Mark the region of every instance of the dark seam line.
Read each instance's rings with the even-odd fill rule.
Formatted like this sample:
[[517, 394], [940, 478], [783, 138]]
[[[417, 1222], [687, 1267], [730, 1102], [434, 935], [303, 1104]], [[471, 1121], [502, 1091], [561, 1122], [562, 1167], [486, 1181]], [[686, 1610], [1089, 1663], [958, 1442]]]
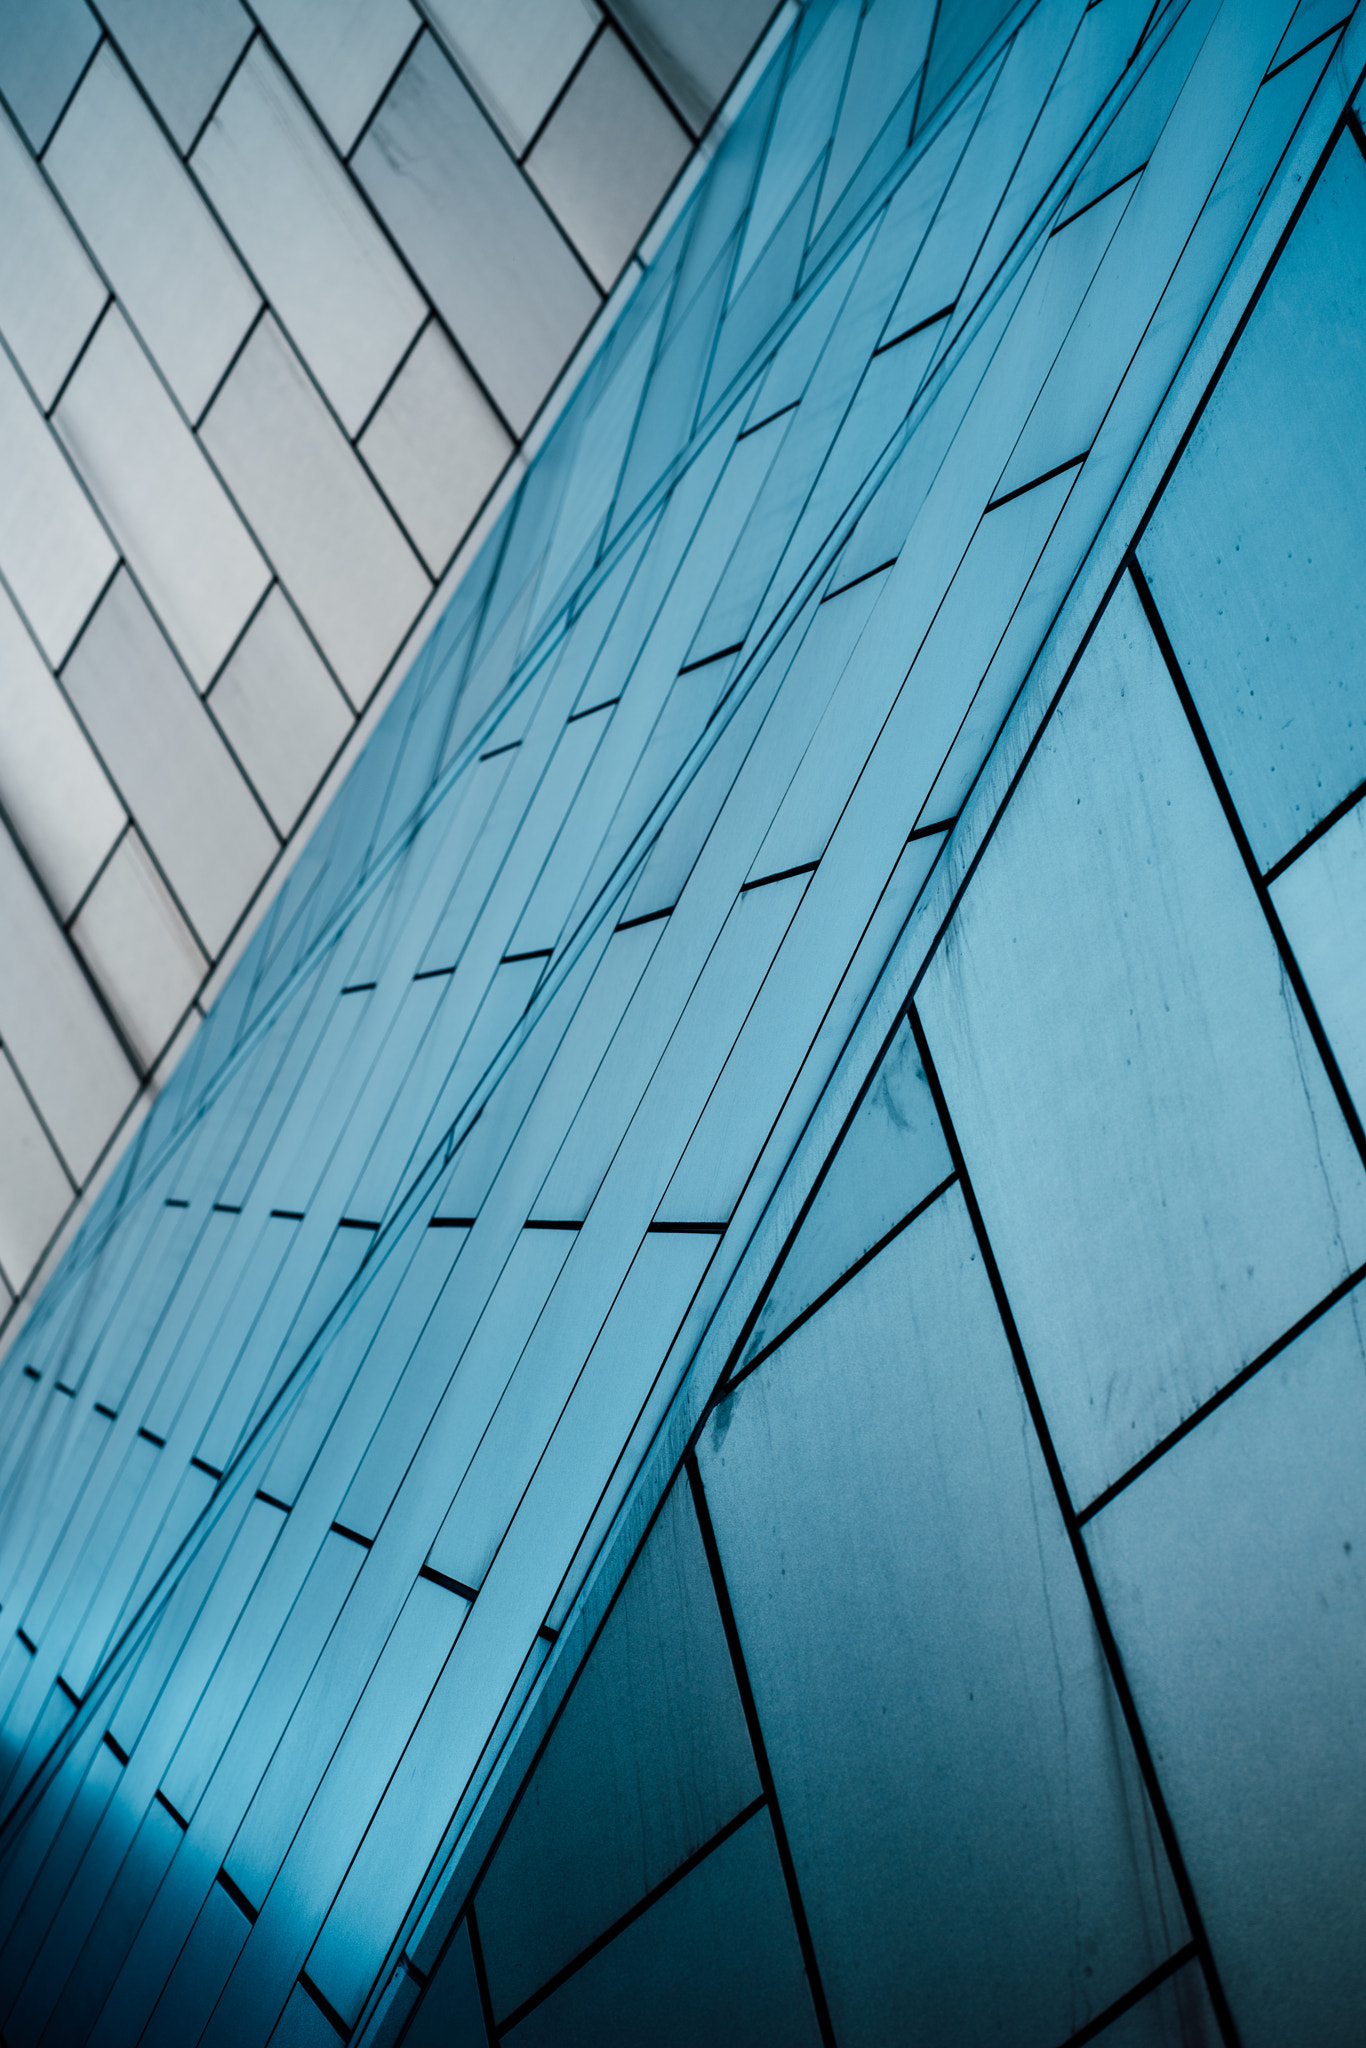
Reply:
[[949, 1151], [956, 1167], [966, 1209], [1057, 1506], [1092, 1617], [1092, 1621], [1168, 1861], [1172, 1878], [1205, 1973], [1210, 2000], [1226, 2048], [1237, 2048], [1238, 2038], [1213, 1958], [1200, 1909], [1113, 1630], [1065, 1482], [1060, 1461], [961, 1150], [923, 1024], [913, 1004], [908, 1004], [906, 1012]]
[[252, 1925], [258, 1917], [258, 1909], [252, 1906], [245, 1894], [228, 1873], [225, 1866], [220, 1866], [215, 1880]]
[[1152, 4], [1137, 42], [1125, 65], [1125, 72], [1132, 65], [1146, 41], [1150, 31], [1158, 17], [1163, 11], [1165, 0], [1154, 0]]
[[762, 876], [742, 883], [739, 893], [743, 894], [755, 889], [814, 872], [819, 865], [819, 861], [811, 861], [787, 869]]
[[[1353, 105], [1349, 104], [1345, 111], [1345, 121], [1361, 151], [1366, 156], [1366, 133]], [[1278, 259], [1273, 256], [1273, 263]], [[1304, 204], [1303, 198], [1299, 204]]]
[[300, 1971], [298, 1979], [299, 1986], [311, 2000], [342, 2041], [350, 2042], [352, 2030], [322, 1992], [314, 1983], [305, 1971]]
[[699, 1849], [694, 1852], [607, 1929], [550, 1978], [499, 2023], [498, 2037], [504, 2036], [598, 1955], [623, 1932], [767, 1805], [766, 1795], [762, 1793], [750, 1802]]
[[536, 1632], [537, 1639], [545, 1640], [549, 1645], [558, 1641], [559, 1631], [547, 1623], [543, 1623], [538, 1628]]
[[[192, 419], [187, 411], [186, 417], [192, 431], [197, 432], [201, 428], [260, 325], [270, 309], [268, 301], [264, 299], [197, 414]], [[221, 673], [224, 664], [220, 663], [217, 673]], [[259, 602], [252, 615], [259, 609]]]
[[473, 1228], [476, 1219], [472, 1216], [434, 1217], [429, 1219], [428, 1228]]
[[1297, 861], [1299, 857], [1361, 803], [1366, 794], [1366, 783], [1357, 787], [1285, 854], [1266, 871], [1264, 879], [1268, 887]]
[[779, 1805], [761, 1724], [746, 1665], [695, 1450], [691, 1445], [684, 1457], [683, 1464], [744, 1717], [788, 1895], [789, 1906], [806, 1971], [810, 1996], [824, 2048], [835, 2048], [833, 2028]]
[[1224, 814], [1232, 836], [1264, 914], [1279, 955], [1282, 973], [1293, 990], [1359, 1157], [1366, 1163], [1366, 1133], [1296, 958], [1289, 943], [1186, 681], [1138, 559], [1131, 554], [1128, 565], [1131, 578]]
[[94, 1412], [111, 1421], [118, 1419], [115, 1411], [102, 1402], [97, 1401], [94, 1405]]
[[509, 953], [502, 956], [499, 964], [514, 964], [537, 959], [547, 959], [552, 956], [553, 948], [543, 948], [514, 953]]
[[669, 917], [676, 906], [668, 907], [621, 921], [614, 928], [614, 932], [624, 932]]
[[1077, 455], [989, 502], [985, 508], [985, 513], [992, 512], [1074, 468], [1084, 464], [1089, 450]]
[[221, 1470], [213, 1467], [195, 1454], [190, 1460], [191, 1466], [208, 1476], [216, 1482], [221, 1482], [223, 1475]]
[[908, 835], [906, 844], [909, 845], [919, 839], [934, 836], [951, 831], [958, 821], [956, 816], [937, 821], [921, 826], [914, 827]]
[[582, 1220], [558, 1219], [527, 1219], [523, 1227], [527, 1229], [579, 1231], [582, 1227]]
[[824, 595], [820, 600], [822, 604], [830, 602], [874, 577], [884, 573], [896, 564], [897, 557], [892, 557]]
[[1198, 1953], [1194, 1942], [1188, 1942], [1078, 2032], [1069, 2036], [1062, 2048], [1082, 2048], [1103, 2033], [1106, 2029], [1187, 1964], [1197, 1959]]
[[111, 289], [105, 302], [62, 380], [54, 397], [44, 413], [45, 419], [51, 422], [69, 387], [110, 310], [116, 303], [115, 295]]
[[41, 1380], [41, 1373], [30, 1365], [23, 1366], [23, 1374], [36, 1382]]
[[26, 1633], [22, 1627], [16, 1630], [17, 1638], [29, 1654], [36, 1654], [36, 1645]]
[[129, 1760], [128, 1754], [117, 1741], [110, 1730], [106, 1730], [102, 1739], [104, 1744], [110, 1751], [120, 1765], [126, 1767]]
[[742, 429], [736, 436], [736, 442], [758, 432], [796, 408], [801, 403], [800, 399], [796, 399], [763, 419]]
[[680, 676], [688, 674], [738, 653], [742, 650], [743, 642], [731, 645], [699, 659], [687, 663], [677, 671]]
[[158, 1789], [154, 1795], [155, 1802], [160, 1804], [183, 1833], [188, 1831], [188, 1821], [176, 1809], [162, 1790]]
[[406, 1951], [400, 1956], [400, 1966], [416, 1985], [424, 1990], [429, 1980], [429, 1976], [421, 1971]]
[[59, 1381], [55, 1383], [55, 1391], [69, 1397], [74, 1398], [75, 1390]]
[[259, 1488], [254, 1496], [257, 1500], [286, 1514], [291, 1513], [291, 1507], [276, 1497]]
[[728, 1227], [728, 1222], [688, 1221], [652, 1221], [647, 1227], [647, 1233], [666, 1234], [723, 1235]]
[[184, 1209], [189, 1206], [188, 1201], [184, 1198], [177, 1198], [169, 1197], [165, 1199], [164, 1206], [172, 1208]]
[[1171, 1448], [1234, 1395], [1366, 1278], [1366, 1264], [1350, 1274], [1261, 1354], [1238, 1372], [1220, 1389], [1099, 1495], [1077, 1515], [1078, 1526], [1084, 1525], [1163, 1457]]
[[468, 1934], [481, 2007], [488, 2041], [492, 2043], [498, 2039], [482, 1946], [478, 1931], [474, 1901], [472, 1897], [466, 1903], [464, 1917]]
[[566, 724], [591, 716], [597, 712], [612, 707], [620, 701], [620, 696], [618, 695], [573, 712], [567, 717]]
[[339, 991], [343, 996], [355, 993], [374, 991], [377, 983], [372, 980], [344, 986]]
[[373, 1544], [373, 1540], [334, 1520], [330, 1525], [330, 1531], [368, 1550]]
[[524, 168], [598, 44], [609, 27], [609, 18], [605, 13], [597, 25], [520, 152], [513, 151], [514, 159], [519, 166]]
[[441, 1572], [428, 1564], [424, 1564], [419, 1570], [418, 1576], [472, 1603], [477, 1598], [477, 1590], [460, 1581]]
[[951, 316], [957, 307], [955, 301], [907, 328], [889, 340], [879, 344], [873, 351], [873, 360], [881, 354], [893, 349], [934, 325]]
[[139, 1438], [148, 1442], [155, 1448], [165, 1448], [165, 1439], [144, 1427], [139, 1427], [137, 1434]]
[[303, 1213], [296, 1211], [279, 1208], [272, 1208], [269, 1214], [272, 1219], [299, 1221], [304, 1220]]
[[1347, 24], [1349, 16], [1330, 27], [1309, 43], [1266, 73], [1262, 81], [1263, 85], [1271, 81], [1281, 72], [1298, 61], [1324, 41], [1339, 34]]
[[499, 746], [481, 753], [478, 757], [480, 763], [500, 756], [508, 751], [514, 750], [522, 744], [522, 740], [518, 739], [504, 743]]
[[395, 363], [359, 425], [349, 438], [359, 453], [359, 445], [414, 355], [423, 337], [430, 330], [440, 325], [435, 310], [429, 310], [427, 317], [422, 321]]
[[944, 1194], [956, 1181], [957, 1173], [950, 1173], [819, 1295], [753, 1357], [724, 1377], [718, 1390], [717, 1401], [727, 1398], [731, 1392], [807, 1322]]
[[356, 1229], [370, 1231], [378, 1231], [380, 1227], [379, 1222], [343, 1216], [339, 1221], [337, 1227], [341, 1229]]
[[59, 1675], [56, 1680], [56, 1685], [70, 1703], [75, 1707], [79, 1708], [82, 1702], [80, 1697], [65, 1678]]
[[1050, 231], [1050, 239], [1064, 231], [1068, 227], [1125, 185], [1141, 175], [1147, 166], [1147, 159], [1143, 162], [1068, 216]]
[[214, 1212], [232, 1215], [237, 1215], [241, 1213], [241, 1206], [215, 1202], [212, 1206]]
[[456, 968], [452, 965], [447, 967], [416, 971], [413, 977], [414, 982], [423, 981], [433, 978], [442, 978], [452, 975]]
[[231, 87], [251, 50], [261, 33], [259, 25], [253, 22], [252, 30], [222, 85], [216, 93], [212, 102], [188, 146], [182, 153], [187, 165], [199, 143], [217, 115]]
[[40, 150], [33, 151], [36, 160], [42, 164], [48, 148], [63, 123], [103, 47], [110, 39], [101, 22], [96, 42], [82, 66], [77, 78], [63, 102]]

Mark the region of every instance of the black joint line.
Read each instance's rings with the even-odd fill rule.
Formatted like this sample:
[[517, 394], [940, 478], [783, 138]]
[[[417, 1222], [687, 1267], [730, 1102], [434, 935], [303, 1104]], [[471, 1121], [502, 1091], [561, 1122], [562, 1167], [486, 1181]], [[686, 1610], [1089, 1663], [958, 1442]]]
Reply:
[[922, 319], [890, 339], [879, 344], [873, 351], [874, 358], [893, 349], [931, 327], [950, 317], [956, 309], [957, 300]]
[[958, 822], [956, 816], [914, 827], [908, 835], [907, 845], [924, 838], [932, 837], [950, 832]]
[[708, 655], [688, 662], [677, 672], [680, 676], [688, 674], [739, 653], [743, 646], [743, 642], [733, 644]]
[[156, 1803], [160, 1804], [183, 1833], [188, 1830], [188, 1820], [182, 1816], [162, 1790], [158, 1789], [154, 1796]]
[[55, 1391], [70, 1398], [74, 1398], [76, 1390], [58, 1380], [55, 1384]]
[[707, 1235], [721, 1237], [729, 1226], [726, 1221], [668, 1221], [654, 1220], [647, 1227], [648, 1232], [658, 1234]]
[[330, 1525], [330, 1531], [349, 1541], [358, 1545], [367, 1550], [373, 1546], [373, 1539], [365, 1536], [343, 1524], [333, 1521]]
[[306, 1973], [301, 1971], [298, 1980], [300, 1987], [310, 1999], [341, 2040], [350, 2041], [352, 2031], [336, 2009]]
[[814, 872], [819, 865], [818, 861], [813, 860], [790, 868], [745, 881], [741, 886], [740, 894]]
[[258, 1489], [255, 1495], [256, 1500], [285, 1514], [291, 1513], [291, 1506], [274, 1496], [263, 1490]]
[[524, 1225], [524, 1229], [578, 1231], [582, 1228], [582, 1221], [569, 1219], [533, 1219], [527, 1219]]
[[552, 956], [553, 948], [547, 947], [539, 949], [534, 949], [513, 953], [508, 953], [502, 956], [500, 964], [513, 964], [540, 959], [548, 959]]
[[189, 1205], [187, 1200], [183, 1198], [167, 1197], [163, 1206], [176, 1209], [186, 1209]]
[[104, 1744], [111, 1752], [120, 1766], [126, 1767], [129, 1761], [129, 1756], [116, 1739], [110, 1730], [106, 1730], [102, 1739]]
[[57, 1687], [72, 1706], [76, 1708], [80, 1707], [82, 1703], [81, 1697], [75, 1691], [64, 1677], [58, 1675], [56, 1682]]
[[1197, 1951], [1195, 1943], [1189, 1941], [1076, 2033], [1070, 2036], [1065, 2048], [1082, 2048], [1103, 2034], [1109, 2027], [1187, 1964], [1197, 1959]]
[[477, 1597], [477, 1589], [446, 1574], [428, 1564], [424, 1564], [419, 1570], [418, 1576], [454, 1594], [472, 1604]]
[[36, 1382], [41, 1380], [41, 1373], [31, 1365], [25, 1365], [23, 1368], [23, 1375]]
[[623, 920], [614, 927], [615, 932], [624, 932], [671, 916], [676, 906], [671, 905], [664, 908]]
[[280, 1208], [272, 1208], [269, 1214], [272, 1219], [286, 1220], [300, 1222], [305, 1219], [302, 1212]]
[[796, 399], [760, 420], [742, 429], [736, 436], [737, 442], [757, 433], [797, 408], [801, 399]]
[[598, 712], [615, 706], [620, 700], [619, 695], [598, 702], [570, 713], [565, 723], [571, 723], [591, 716]]
[[25, 1650], [31, 1655], [36, 1654], [37, 1646], [21, 1626], [16, 1631], [17, 1638]]
[[559, 1631], [553, 1628], [547, 1623], [543, 1623], [536, 1631], [537, 1639], [544, 1640], [550, 1645], [558, 1640]]
[[381, 1228], [378, 1222], [369, 1220], [343, 1216], [339, 1221], [337, 1227], [341, 1229], [355, 1229], [376, 1232]]
[[472, 1216], [433, 1216], [428, 1223], [428, 1228], [472, 1228], [476, 1219]]
[[894, 566], [898, 558], [894, 556], [855, 577], [825, 594], [820, 601], [823, 604], [834, 600], [872, 578], [883, 574]]
[[480, 762], [496, 758], [521, 746], [522, 741], [519, 739], [506, 742], [498, 746], [485, 751], [478, 756]]
[[191, 1458], [190, 1462], [192, 1467], [209, 1477], [216, 1482], [221, 1482], [223, 1476], [222, 1471], [212, 1466], [196, 1455]]
[[343, 996], [357, 993], [370, 992], [374, 990], [378, 984], [373, 980], [344, 985], [339, 992]]
[[249, 1923], [254, 1924], [258, 1916], [258, 1909], [253, 1906], [228, 1872], [225, 1866], [220, 1866], [216, 1876], [216, 1881], [247, 1919]]
[[144, 1427], [138, 1427], [137, 1436], [158, 1449], [165, 1447], [165, 1439]]
[[1063, 474], [1082, 465], [1090, 451], [1086, 450], [990, 501], [985, 508], [985, 516]]
[[112, 1421], [118, 1419], [115, 1411], [104, 1403], [97, 1401], [94, 1405], [94, 1412], [104, 1418]]
[[1129, 173], [1118, 179], [1103, 191], [1058, 223], [1050, 232], [1050, 238], [1060, 233], [1126, 184], [1140, 176], [1147, 166], [1147, 159]]
[[231, 1215], [237, 1215], [241, 1213], [241, 1205], [236, 1205], [216, 1202], [212, 1205], [214, 1213], [221, 1213]]

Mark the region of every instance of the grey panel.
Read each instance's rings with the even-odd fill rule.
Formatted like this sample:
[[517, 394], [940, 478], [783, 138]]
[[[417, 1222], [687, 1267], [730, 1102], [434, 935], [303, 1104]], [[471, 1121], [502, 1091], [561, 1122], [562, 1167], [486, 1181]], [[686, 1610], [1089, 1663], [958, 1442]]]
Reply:
[[72, 926], [72, 935], [144, 1066], [149, 1068], [163, 1051], [194, 996], [209, 966], [135, 831], [127, 833], [96, 882]]
[[110, 45], [102, 46], [45, 156], [46, 169], [170, 386], [192, 420], [202, 410], [256, 313], [258, 296], [177, 156]]
[[1141, 542], [1141, 559], [1240, 816], [1263, 869], [1272, 865], [1366, 778], [1362, 676], [1366, 655], [1366, 619], [1357, 531], [1366, 443], [1361, 393], [1366, 376], [1366, 164], [1350, 133], [1333, 153]]
[[426, 314], [426, 307], [309, 111], [261, 40], [249, 52], [195, 150], [192, 167], [267, 294], [281, 321], [350, 433], [357, 432]]
[[8, 358], [0, 350], [0, 443], [6, 451], [4, 472], [0, 479], [0, 569], [49, 660], [55, 665], [61, 661], [113, 569], [118, 556], [44, 420]]
[[237, 0], [103, 0], [102, 12], [110, 30], [182, 152], [188, 150], [253, 31], [250, 17]]
[[[67, 1210], [75, 1192], [7, 1058], [0, 1051], [0, 1268], [10, 1291], [25, 1285], [46, 1243]], [[0, 1314], [10, 1305], [6, 1299], [0, 1306]]]
[[99, 25], [83, 0], [0, 0], [0, 89], [9, 108], [35, 151], [42, 150], [99, 37]]
[[0, 979], [0, 1035], [64, 1158], [68, 1171], [78, 1183], [85, 1178], [135, 1093], [136, 1079], [82, 972], [7, 833], [0, 830], [0, 952], [6, 967]]
[[697, 0], [685, 10], [665, 0], [619, 0], [612, 10], [693, 128], [698, 131], [707, 121], [773, 13], [768, 0]]
[[210, 957], [221, 947], [277, 852], [276, 838], [126, 572], [119, 574], [66, 667], [67, 689]]
[[356, 707], [365, 701], [429, 593], [429, 580], [274, 323], [268, 317], [257, 329], [204, 422], [204, 440], [273, 557], [280, 576]]
[[420, 40], [353, 158], [357, 175], [465, 352], [515, 431], [523, 431], [598, 307], [598, 294], [483, 114], [429, 34]]
[[1162, 1854], [962, 1196], [955, 1188], [929, 1209], [775, 1353], [715, 1412], [698, 1450], [737, 1626], [836, 2033], [845, 2048], [904, 2039], [1054, 2048], [1180, 1946], [1185, 1931], [1169, 1885], [1157, 1877]]
[[760, 1812], [503, 2038], [518, 2048], [623, 2048], [647, 2040], [656, 2048], [695, 2048], [695, 2044], [724, 2041], [728, 2048], [812, 2048], [820, 2040], [768, 1817]]
[[121, 314], [116, 308], [107, 315], [73, 375], [54, 414], [54, 422], [196, 683], [207, 687], [270, 581], [269, 568]]
[[591, 38], [602, 16], [595, 0], [426, 0], [424, 11], [463, 74], [518, 155], [525, 150]]
[[219, 678], [208, 699], [215, 718], [282, 835], [291, 831], [354, 722], [345, 700], [280, 588], [271, 591]]
[[126, 816], [103, 768], [7, 595], [0, 591], [0, 805], [33, 862], [60, 916], [68, 916], [122, 830]]
[[1091, 1499], [1332, 1288], [1366, 1253], [1366, 1180], [1174, 689], [1130, 583], [1117, 590], [985, 853], [917, 998], [1002, 1276], [1075, 1500]]
[[1366, 1111], [1366, 814], [1359, 804], [1305, 851], [1271, 885], [1272, 900], [1305, 978], [1308, 990], [1359, 1112]]
[[485, 396], [440, 327], [432, 321], [420, 337], [359, 442], [360, 451], [433, 574], [440, 574], [509, 458], [514, 445]]
[[1344, 2048], [1358, 2039], [1366, 1995], [1366, 1791], [1359, 1765], [1366, 1660], [1366, 1509], [1360, 1477], [1366, 1457], [1366, 1354], [1359, 1292], [1348, 1296], [1194, 1430], [1087, 1525], [1086, 1537], [1242, 2042], [1256, 2048], [1302, 2039]]
[[0, 245], [0, 331], [42, 405], [49, 406], [106, 300], [107, 292], [27, 148], [9, 120], [0, 113], [0, 207], [7, 227]]
[[407, 0], [260, 0], [254, 11], [342, 155], [348, 154], [422, 22]]
[[676, 1483], [582, 1671], [476, 1895], [476, 1909], [495, 2017], [502, 2020], [756, 1798], [761, 1789], [687, 1482]]
[[624, 43], [609, 29], [597, 41], [526, 159], [527, 170], [604, 289], [612, 285], [692, 147], [691, 139]]

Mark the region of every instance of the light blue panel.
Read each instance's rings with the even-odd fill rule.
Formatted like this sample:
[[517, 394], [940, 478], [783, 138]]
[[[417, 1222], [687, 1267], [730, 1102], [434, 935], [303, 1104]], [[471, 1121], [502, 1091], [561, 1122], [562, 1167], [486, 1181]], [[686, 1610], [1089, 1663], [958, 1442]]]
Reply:
[[0, 93], [36, 153], [44, 147], [84, 68], [99, 39], [100, 27], [84, 0], [4, 0], [0, 7]]
[[1001, 1274], [1075, 1502], [1091, 1500], [1343, 1279], [1366, 1256], [1366, 1178], [1137, 596], [1126, 579], [1111, 601], [993, 836], [916, 997]]
[[953, 1173], [953, 1166], [909, 1023], [902, 1020], [830, 1164], [747, 1343], [744, 1360], [754, 1357]]
[[939, 12], [929, 54], [917, 125], [924, 125], [936, 111], [953, 85], [1010, 12], [1010, 0], [964, 0], [962, 5]]
[[1354, 537], [1366, 466], [1366, 422], [1360, 397], [1366, 373], [1366, 164], [1349, 131], [1339, 140], [1140, 545], [1141, 561], [1259, 864], [1268, 869], [1366, 778], [1366, 610]]
[[815, 225], [819, 230], [876, 141], [880, 143], [886, 131], [895, 127], [894, 146], [903, 153], [906, 149], [922, 63], [933, 24], [934, 9], [923, 0], [911, 5], [904, 0], [874, 0], [864, 11], [825, 165]]
[[1359, 1290], [1331, 1310], [1086, 1525], [1086, 1538], [1239, 2033], [1247, 2048], [1272, 2048], [1294, 2037], [1343, 2048], [1358, 2040], [1366, 1995], [1366, 1790], [1360, 1768], [1366, 1672], [1366, 1348]]
[[502, 2039], [516, 2048], [630, 2048], [647, 2039], [654, 2048], [695, 2048], [700, 2042], [725, 2042], [728, 2048], [812, 2048], [820, 2040], [770, 1824], [761, 1812], [714, 1852], [603, 1951]]
[[475, 1906], [495, 2017], [502, 2020], [759, 1795], [760, 1783], [686, 1480], [676, 1483], [579, 1675], [475, 1897]]
[[716, 1411], [699, 1444], [699, 1459], [761, 1727], [834, 2024], [842, 2048], [878, 2048], [896, 2038], [1054, 2048], [1178, 1948], [1185, 1935], [1117, 1705], [961, 1193], [951, 1189], [788, 1340]]
[[1294, 860], [1271, 885], [1270, 896], [1307, 984], [1308, 991], [1359, 1113], [1366, 1113], [1366, 811], [1358, 804]]

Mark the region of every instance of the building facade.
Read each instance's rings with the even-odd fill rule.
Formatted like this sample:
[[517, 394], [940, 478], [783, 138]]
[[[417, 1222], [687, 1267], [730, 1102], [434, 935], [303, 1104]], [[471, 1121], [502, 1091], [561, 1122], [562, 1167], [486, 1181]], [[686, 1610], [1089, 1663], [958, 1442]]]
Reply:
[[1366, 1096], [1361, 509], [1366, 460], [1366, 30], [1319, 0], [1023, 0], [1011, 9], [816, 0], [780, 19], [732, 122], [4, 1357], [0, 1543], [0, 2029], [14, 2044], [799, 2044], [1355, 2044], [1366, 2014], [1362, 1689], [1366, 1609]]

